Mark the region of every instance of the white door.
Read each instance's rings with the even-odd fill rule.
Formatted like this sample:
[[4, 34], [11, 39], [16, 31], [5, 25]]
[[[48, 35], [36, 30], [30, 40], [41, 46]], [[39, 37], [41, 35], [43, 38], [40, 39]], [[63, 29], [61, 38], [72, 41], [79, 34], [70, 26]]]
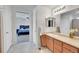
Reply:
[[2, 11], [0, 11], [0, 53], [3, 52], [3, 46], [4, 48], [3, 43], [3, 37], [4, 39], [3, 34], [3, 22], [2, 15]]
[[7, 52], [9, 49], [12, 43], [12, 22], [11, 24], [12, 20], [11, 16], [12, 17], [11, 15], [11, 11], [10, 6], [5, 6], [5, 8], [4, 8], [2, 13], [3, 23], [3, 30], [4, 40], [3, 38], [4, 42], [4, 52]]

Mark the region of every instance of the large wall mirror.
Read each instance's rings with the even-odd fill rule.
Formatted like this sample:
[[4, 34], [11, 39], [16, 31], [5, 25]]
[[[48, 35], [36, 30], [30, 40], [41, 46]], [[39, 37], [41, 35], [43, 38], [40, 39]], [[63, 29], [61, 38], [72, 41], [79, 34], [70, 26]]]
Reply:
[[[69, 35], [70, 31], [73, 31], [71, 30], [75, 31], [75, 36], [79, 36], [79, 8], [77, 9], [75, 9], [62, 14], [61, 14], [60, 27], [60, 32], [66, 35]], [[77, 31], [76, 32], [76, 30], [77, 30]]]
[[79, 36], [79, 19], [72, 19], [72, 29], [76, 29], [78, 31], [75, 32], [75, 36]]
[[73, 17], [72, 21], [71, 25], [72, 23], [71, 27], [72, 29], [76, 29], [78, 31], [75, 32], [75, 36], [79, 36], [79, 8], [72, 11], [75, 13], [73, 13]]

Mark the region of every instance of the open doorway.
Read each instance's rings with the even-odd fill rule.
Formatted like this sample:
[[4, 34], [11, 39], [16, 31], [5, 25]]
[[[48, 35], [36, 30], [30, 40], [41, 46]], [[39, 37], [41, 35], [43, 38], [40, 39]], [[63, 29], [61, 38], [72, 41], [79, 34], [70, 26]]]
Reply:
[[30, 38], [30, 17], [29, 13], [22, 12], [20, 11], [16, 11], [16, 31], [17, 39], [17, 43], [26, 42], [28, 42]]

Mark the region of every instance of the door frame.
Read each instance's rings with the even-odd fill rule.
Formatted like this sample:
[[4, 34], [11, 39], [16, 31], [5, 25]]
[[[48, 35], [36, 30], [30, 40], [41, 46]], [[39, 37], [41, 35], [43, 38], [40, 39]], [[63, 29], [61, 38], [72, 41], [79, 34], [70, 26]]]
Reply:
[[4, 47], [3, 43], [4, 45], [4, 40], [3, 29], [3, 18], [2, 11], [0, 11], [1, 12], [0, 21], [0, 44], [1, 52], [0, 53], [3, 53], [4, 51]]

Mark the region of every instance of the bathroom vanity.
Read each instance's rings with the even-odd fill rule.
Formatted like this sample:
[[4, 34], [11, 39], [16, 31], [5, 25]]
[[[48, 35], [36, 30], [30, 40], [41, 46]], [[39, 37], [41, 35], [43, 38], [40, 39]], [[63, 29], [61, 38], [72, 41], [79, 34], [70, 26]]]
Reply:
[[41, 40], [41, 46], [44, 47], [48, 48], [50, 50], [55, 53], [78, 53], [79, 51], [79, 38], [73, 37], [75, 38], [70, 38], [66, 36], [59, 34], [55, 33], [57, 34], [53, 33], [45, 33], [40, 36]]

